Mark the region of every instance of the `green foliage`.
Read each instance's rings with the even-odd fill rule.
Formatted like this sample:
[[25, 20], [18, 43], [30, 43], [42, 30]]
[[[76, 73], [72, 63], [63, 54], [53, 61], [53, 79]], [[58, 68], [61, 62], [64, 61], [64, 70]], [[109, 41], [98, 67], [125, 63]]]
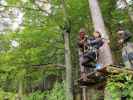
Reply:
[[116, 33], [117, 31], [120, 27], [128, 31], [133, 32], [133, 30], [132, 25], [133, 25], [129, 18], [127, 10], [123, 10], [117, 9], [117, 8], [116, 4], [118, 0], [107, 0], [109, 1], [104, 0], [100, 0], [100, 4], [102, 12], [102, 13], [105, 23], [107, 30], [110, 36], [111, 43], [110, 44], [112, 51], [113, 55], [113, 59], [115, 59], [114, 62], [115, 60], [115, 64], [119, 64], [122, 63], [121, 54], [121, 49], [118, 44], [117, 39], [117, 35]]
[[124, 100], [132, 100], [133, 98], [133, 90], [132, 92], [133, 86], [133, 76], [131, 74], [121, 73], [123, 74], [116, 75], [112, 75], [108, 81], [107, 84], [106, 88], [109, 92], [113, 99], [113, 100], [117, 100], [118, 99], [119, 100], [120, 97], [125, 97], [126, 99]]
[[18, 3], [22, 0], [6, 0], [9, 4], [13, 5]]
[[46, 94], [48, 93], [37, 91], [35, 92], [34, 92], [30, 94], [29, 95], [24, 97], [23, 100], [44, 100], [44, 96], [48, 95]]
[[[65, 18], [64, 13], [62, 9], [62, 5], [60, 0], [53, 0], [50, 2], [52, 5], [52, 12], [49, 16], [47, 15], [41, 10], [36, 6], [34, 0], [29, 0], [25, 3], [20, 0], [7, 0], [8, 4], [7, 3], [7, 7], [11, 8], [15, 6], [19, 8], [24, 14], [23, 24], [21, 25], [25, 28], [23, 30], [12, 33], [4, 34], [0, 35], [0, 55], [1, 53], [0, 60], [0, 85], [3, 90], [17, 92], [20, 80], [22, 80], [23, 87], [24, 93], [27, 89], [27, 88], [31, 87], [35, 84], [39, 84], [43, 79], [50, 75], [54, 75], [61, 76], [63, 70], [59, 70], [55, 68], [52, 64], [64, 64], [64, 44], [62, 34], [62, 30], [59, 28], [65, 25]], [[91, 30], [92, 28], [93, 27], [89, 28], [90, 22], [88, 10], [88, 5], [86, 0], [81, 1], [73, 0], [64, 1], [66, 2], [66, 10], [68, 14], [68, 18], [70, 19], [71, 23], [71, 42], [72, 50], [73, 65], [75, 66], [75, 63], [77, 63], [77, 57], [74, 57], [78, 54], [74, 51], [76, 51], [77, 41], [77, 33], [80, 27], [82, 27], [82, 26], [87, 28], [87, 30]], [[19, 46], [15, 47], [14, 48], [11, 44], [12, 39], [18, 42]], [[51, 66], [47, 66], [47, 64], [51, 64]]]
[[56, 83], [54, 87], [49, 93], [47, 97], [48, 100], [65, 100], [65, 87], [64, 89], [65, 85], [64, 87], [65, 84], [64, 83], [60, 84], [61, 83]]
[[[42, 91], [44, 92], [39, 91], [36, 91], [31, 93], [27, 95], [23, 95], [23, 100], [65, 100], [65, 92], [64, 83], [62, 82], [63, 83], [56, 82], [52, 90], [48, 91]], [[4, 100], [2, 99], [7, 98], [10, 100], [15, 100], [17, 98], [18, 94], [14, 92], [15, 93], [11, 92], [6, 92], [2, 90], [0, 90], [0, 100]]]
[[[31, 91], [27, 91], [30, 89], [33, 90], [33, 87], [36, 83], [37, 85], [50, 75], [60, 76], [61, 77], [63, 70], [59, 70], [55, 68], [52, 64], [59, 64], [64, 64], [64, 45], [61, 26], [62, 28], [65, 24], [66, 20], [65, 19], [66, 17], [70, 20], [71, 24], [69, 27], [71, 27], [70, 38], [70, 42], [72, 55], [73, 71], [74, 77], [79, 72], [77, 52], [77, 38], [78, 32], [81, 27], [85, 27], [89, 35], [93, 31], [93, 27], [89, 11], [88, 0], [65, 0], [67, 16], [64, 16], [64, 12], [62, 8], [61, 0], [50, 0], [52, 7], [52, 13], [49, 15], [47, 15], [35, 5], [35, 0], [26, 0], [26, 3], [22, 2], [22, 0], [5, 0], [8, 2], [7, 7], [11, 8], [16, 5], [24, 14], [24, 18], [22, 26], [25, 28], [23, 30], [12, 33], [4, 34], [0, 34], [0, 86], [2, 90], [7, 92], [13, 92], [8, 94], [12, 97], [18, 91], [18, 87], [21, 82], [24, 94], [30, 94], [24, 98], [27, 100], [43, 100], [44, 96], [49, 100], [65, 100], [65, 96], [64, 85], [57, 83], [51, 91], [47, 92], [42, 92], [38, 91], [31, 93]], [[117, 59], [116, 63], [120, 63], [120, 50], [118, 51], [114, 50], [114, 48], [117, 48], [116, 44], [116, 31], [120, 25], [121, 26], [130, 31], [133, 32], [133, 28], [128, 15], [127, 10], [122, 10], [116, 9], [116, 0], [99, 0], [105, 23], [110, 34], [111, 38], [111, 46], [114, 53], [115, 58]], [[122, 96], [125, 96], [129, 98], [129, 100], [132, 99], [133, 95], [132, 88], [133, 90], [132, 82], [132, 78], [128, 75], [122, 74], [124, 75], [119, 75], [111, 77], [111, 78], [108, 82], [107, 89], [109, 89], [114, 99], [115, 100], [119, 94], [117, 91], [121, 91]], [[18, 41], [19, 45], [18, 47], [14, 47], [10, 44], [12, 40]], [[2, 100], [1, 98], [5, 92], [0, 92], [0, 100]], [[50, 66], [47, 66], [47, 64], [51, 64]]]
[[5, 92], [0, 89], [0, 100], [3, 100], [5, 98], [11, 98], [8, 100], [15, 100], [15, 98], [16, 94], [12, 92]]
[[35, 93], [29, 94], [29, 95], [24, 97], [24, 100], [65, 100], [65, 93], [64, 95], [65, 92], [64, 87], [64, 83], [59, 83], [57, 82], [54, 86], [52, 90], [43, 92], [39, 91], [33, 92]]

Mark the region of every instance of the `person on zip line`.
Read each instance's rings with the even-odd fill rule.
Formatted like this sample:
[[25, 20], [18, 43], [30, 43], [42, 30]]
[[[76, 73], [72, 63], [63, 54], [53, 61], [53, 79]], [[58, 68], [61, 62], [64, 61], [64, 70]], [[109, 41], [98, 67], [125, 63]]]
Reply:
[[132, 36], [132, 34], [131, 33], [124, 30], [125, 29], [120, 28], [119, 30], [118, 28], [117, 35], [118, 39], [118, 43], [122, 48], [122, 56], [123, 62], [125, 66], [125, 67], [129, 68], [133, 68], [133, 43], [131, 42]]
[[[96, 31], [94, 32], [92, 37], [88, 37], [83, 29], [81, 29], [79, 35], [80, 39], [79, 37], [79, 41], [78, 44], [81, 51], [83, 55], [80, 57], [84, 58], [82, 60], [82, 65], [86, 67], [88, 66], [89, 67], [95, 67], [94, 63], [96, 63], [97, 58], [98, 54], [98, 50], [103, 44], [104, 43], [102, 37], [101, 39], [101, 35], [100, 32]], [[93, 65], [92, 63], [93, 61]]]

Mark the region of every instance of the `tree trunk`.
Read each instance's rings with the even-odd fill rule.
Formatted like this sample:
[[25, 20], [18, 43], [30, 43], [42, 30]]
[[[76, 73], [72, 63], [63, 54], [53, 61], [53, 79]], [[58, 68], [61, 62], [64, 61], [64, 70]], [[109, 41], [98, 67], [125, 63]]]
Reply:
[[[97, 0], [87, 0], [89, 1], [89, 5], [91, 13], [93, 23], [95, 31], [99, 31], [101, 33], [102, 37], [108, 40], [109, 38], [109, 37], [106, 30], [103, 19], [100, 9], [99, 5]], [[102, 47], [103, 48], [99, 50], [99, 58], [97, 59], [99, 59], [98, 63], [100, 63], [104, 66], [111, 64], [113, 64], [112, 56], [110, 48], [108, 44], [109, 43], [104, 43], [106, 44]]]
[[82, 92], [83, 98], [81, 99], [86, 100], [87, 100], [87, 87], [85, 86], [83, 87], [82, 88]]
[[65, 61], [66, 65], [65, 63], [66, 67], [66, 100], [73, 100], [73, 92], [72, 89], [73, 91], [72, 86], [72, 69], [71, 60], [71, 56], [69, 42], [69, 33], [65, 31], [64, 30], [64, 35], [65, 49]]
[[133, 24], [133, 12], [132, 8], [128, 7], [128, 14], [130, 18], [130, 19], [132, 22]]
[[[67, 12], [66, 11], [66, 7], [65, 0], [61, 0], [63, 7], [63, 11], [65, 20], [64, 31], [63, 29], [64, 33], [64, 38], [65, 52], [65, 60], [66, 74], [66, 100], [73, 100], [74, 98], [73, 94], [73, 90], [72, 86], [73, 88], [72, 81], [72, 67], [71, 58], [70, 45], [69, 40], [70, 42], [69, 38], [70, 30], [68, 28], [69, 27], [71, 27], [67, 25], [70, 25], [68, 18]], [[69, 31], [68, 33], [68, 29]]]
[[129, 17], [133, 24], [133, 10], [130, 6], [129, 8], [129, 5], [126, 0], [123, 0], [123, 1], [125, 4], [127, 8], [128, 14]]
[[[106, 30], [103, 19], [99, 5], [98, 1], [96, 0], [88, 0], [91, 14], [92, 20], [94, 27], [95, 31], [99, 31], [101, 33], [102, 37], [108, 40], [109, 38], [109, 37]], [[107, 42], [106, 41], [102, 47], [101, 49], [100, 47], [98, 59], [98, 63], [102, 64], [104, 66], [108, 65], [113, 64], [112, 56], [110, 48]], [[106, 93], [105, 96], [106, 98]]]
[[23, 84], [22, 80], [20, 80], [18, 86], [19, 84], [18, 89], [18, 93], [15, 99], [16, 100], [22, 100], [23, 94]]

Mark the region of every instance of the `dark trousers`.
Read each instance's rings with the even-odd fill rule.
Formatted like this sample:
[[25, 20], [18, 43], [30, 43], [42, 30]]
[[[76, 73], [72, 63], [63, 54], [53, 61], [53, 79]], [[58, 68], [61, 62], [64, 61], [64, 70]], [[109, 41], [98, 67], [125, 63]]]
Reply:
[[94, 62], [95, 64], [96, 58], [96, 52], [94, 52], [88, 51], [90, 52], [86, 52], [83, 54], [83, 58], [82, 65], [86, 67], [95, 67]]

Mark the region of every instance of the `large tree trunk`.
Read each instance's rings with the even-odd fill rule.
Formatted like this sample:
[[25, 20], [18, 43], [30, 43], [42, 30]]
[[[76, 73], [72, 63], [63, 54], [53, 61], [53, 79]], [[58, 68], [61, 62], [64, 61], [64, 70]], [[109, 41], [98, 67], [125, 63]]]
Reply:
[[73, 100], [73, 95], [72, 82], [72, 69], [71, 60], [71, 56], [69, 42], [69, 33], [65, 31], [64, 30], [64, 35], [65, 49], [65, 61], [66, 65], [65, 63], [66, 67], [66, 100]]
[[[97, 0], [87, 0], [89, 1], [89, 5], [91, 12], [92, 19], [95, 31], [99, 31], [101, 34], [103, 38], [108, 39], [109, 39], [109, 37], [106, 30], [103, 19], [100, 9], [99, 5]], [[108, 43], [105, 43], [105, 44], [101, 50], [99, 50], [99, 58], [97, 59], [99, 59], [98, 63], [100, 63], [104, 65], [105, 66], [106, 65], [113, 64], [112, 56], [111, 51], [109, 47]]]
[[[99, 31], [101, 33], [102, 37], [108, 40], [109, 38], [109, 37], [106, 30], [103, 19], [99, 5], [98, 1], [96, 0], [88, 0], [89, 2], [90, 11], [91, 11], [92, 20], [94, 27], [95, 31]], [[104, 66], [111, 64], [113, 64], [112, 56], [110, 48], [108, 44], [109, 43], [105, 43], [104, 45], [99, 51], [98, 63], [102, 64]], [[106, 94], [105, 92], [105, 96], [106, 98]]]

